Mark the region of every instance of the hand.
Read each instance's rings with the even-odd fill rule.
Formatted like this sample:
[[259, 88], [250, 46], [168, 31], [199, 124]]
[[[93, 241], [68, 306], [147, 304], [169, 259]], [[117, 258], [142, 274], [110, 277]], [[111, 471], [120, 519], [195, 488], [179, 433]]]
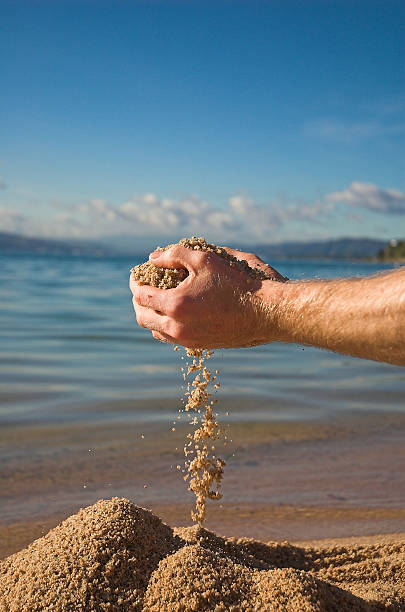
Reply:
[[[274, 293], [278, 294], [281, 284], [251, 278], [248, 274], [230, 266], [228, 262], [214, 253], [194, 250], [176, 245], [165, 251], [158, 251], [151, 254], [150, 259], [155, 266], [171, 268], [184, 268], [188, 270], [189, 275], [177, 288], [165, 290], [145, 285], [140, 286], [131, 275], [130, 284], [133, 295], [133, 303], [139, 325], [152, 330], [154, 337], [162, 341], [181, 344], [190, 348], [219, 348], [251, 346], [281, 339], [271, 326], [259, 298], [261, 286], [266, 282], [274, 286]], [[246, 260], [251, 267], [257, 267], [264, 271], [269, 278], [282, 282], [286, 280], [273, 268], [253, 254], [227, 249], [229, 253], [237, 258]]]
[[233, 249], [226, 247], [222, 247], [231, 255], [232, 255], [239, 260], [243, 260], [247, 262], [251, 268], [259, 269], [263, 271], [269, 279], [276, 280], [281, 282], [285, 282], [290, 279], [286, 277], [282, 276], [279, 272], [256, 255], [255, 254]]

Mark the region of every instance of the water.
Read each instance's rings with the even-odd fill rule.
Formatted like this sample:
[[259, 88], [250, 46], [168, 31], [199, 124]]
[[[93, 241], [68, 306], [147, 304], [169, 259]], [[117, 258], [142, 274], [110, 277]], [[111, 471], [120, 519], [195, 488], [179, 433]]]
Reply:
[[[155, 341], [149, 332], [137, 326], [128, 285], [129, 268], [140, 262], [129, 258], [86, 258], [43, 256], [3, 256], [0, 261], [0, 422], [101, 418], [94, 405], [124, 404], [139, 399], [181, 397], [180, 353], [174, 353], [172, 347]], [[403, 410], [405, 372], [403, 368], [352, 358], [310, 348], [279, 343], [247, 349], [216, 351], [211, 365], [220, 369], [222, 386], [221, 396], [232, 395], [245, 400], [246, 409], [238, 409], [238, 418], [309, 418], [349, 410]], [[270, 263], [291, 279], [326, 278], [367, 275], [391, 266], [346, 262], [278, 261]], [[133, 418], [153, 419], [168, 418], [161, 412], [150, 410], [150, 402], [141, 417], [138, 409]], [[119, 410], [108, 416], [108, 409], [102, 418], [117, 418]]]

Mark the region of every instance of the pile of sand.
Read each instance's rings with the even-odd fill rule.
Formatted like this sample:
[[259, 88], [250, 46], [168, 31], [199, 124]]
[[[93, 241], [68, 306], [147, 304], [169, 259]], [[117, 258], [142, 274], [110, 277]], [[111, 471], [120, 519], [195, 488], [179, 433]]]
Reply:
[[152, 513], [124, 499], [101, 500], [72, 516], [24, 550], [11, 556], [0, 564], [0, 610], [7, 612], [30, 612], [47, 610], [84, 611], [243, 611], [339, 611], [405, 610], [405, 542], [381, 545], [304, 549], [287, 544], [263, 543], [246, 539], [236, 540], [221, 538], [210, 532], [195, 527], [173, 530]]

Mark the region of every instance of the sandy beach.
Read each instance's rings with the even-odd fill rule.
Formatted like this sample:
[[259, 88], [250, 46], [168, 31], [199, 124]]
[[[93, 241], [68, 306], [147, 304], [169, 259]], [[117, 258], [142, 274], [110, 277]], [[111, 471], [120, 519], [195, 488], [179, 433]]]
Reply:
[[[226, 464], [222, 488], [223, 500], [208, 502], [206, 532], [197, 537], [189, 514], [195, 502], [176, 466], [184, 462], [183, 445], [189, 426], [177, 420], [181, 394], [180, 356], [134, 327], [133, 312], [125, 308], [128, 261], [98, 261], [96, 274], [70, 261], [51, 262], [26, 259], [24, 267], [9, 261], [8, 278], [11, 283], [9, 306], [2, 314], [0, 415], [0, 557], [3, 571], [1, 610], [51, 610], [43, 584], [56, 584], [57, 559], [65, 558], [64, 578], [57, 578], [66, 610], [100, 610], [98, 585], [103, 584], [105, 609], [182, 609], [179, 600], [167, 600], [166, 578], [175, 567], [179, 576], [211, 575], [215, 606], [200, 600], [187, 584], [178, 585], [177, 592], [187, 592], [196, 609], [269, 609], [269, 596], [275, 609], [288, 610], [279, 593], [287, 593], [293, 610], [345, 610], [347, 601], [357, 609], [403, 609], [403, 545], [405, 529], [404, 369], [295, 346], [274, 345], [236, 351], [217, 351], [212, 360], [212, 368], [219, 368], [221, 384], [218, 408], [231, 443], [218, 449]], [[126, 587], [110, 573], [91, 573], [97, 567], [120, 567], [122, 577], [128, 574], [123, 559], [132, 559], [135, 548], [143, 559], [153, 542], [159, 541], [147, 574], [141, 575], [142, 591], [130, 579]], [[243, 599], [222, 600], [216, 580], [232, 583]], [[29, 287], [31, 320], [21, 317], [22, 291]], [[228, 539], [255, 539], [237, 556]], [[81, 539], [92, 525], [94, 544], [86, 548]], [[140, 515], [149, 537], [138, 542]], [[120, 604], [112, 595], [118, 589], [127, 597]], [[107, 552], [103, 534], [114, 529]], [[78, 549], [88, 571], [84, 577], [78, 559]], [[70, 590], [79, 575], [83, 590]], [[38, 559], [49, 560], [46, 567], [37, 566]], [[225, 547], [219, 566], [215, 556]], [[235, 571], [245, 582], [234, 581]], [[131, 545], [121, 534], [131, 535]], [[128, 501], [100, 502], [114, 498]], [[144, 524], [156, 526], [148, 532]]]
[[276, 610], [289, 612], [346, 610], [370, 612], [379, 610], [402, 611], [405, 606], [405, 537], [381, 538], [371, 542], [324, 542], [320, 545], [297, 546], [286, 542], [261, 542], [245, 538], [223, 538], [210, 531], [196, 527], [172, 529], [151, 512], [139, 507], [125, 499], [112, 498], [81, 510], [24, 550], [11, 556], [0, 564], [0, 600], [3, 610], [9, 612], [38, 611], [47, 609], [64, 610], [136, 610], [231, 611]]
[[[402, 610], [405, 605], [404, 595], [398, 585], [405, 582], [405, 497], [404, 450], [405, 415], [400, 413], [357, 412], [327, 421], [294, 421], [252, 422], [235, 420], [228, 426], [233, 443], [227, 450], [227, 464], [223, 488], [223, 501], [209, 502], [206, 529], [225, 538], [250, 538], [269, 543], [267, 563], [258, 573], [276, 567], [304, 571], [330, 585], [341, 586], [351, 596], [361, 598], [344, 604], [350, 607], [336, 609], [370, 610], [379, 609]], [[138, 506], [148, 509], [170, 526], [188, 529], [193, 545], [200, 546], [191, 526], [190, 511], [193, 500], [175, 466], [181, 458], [185, 427], [181, 426], [173, 433], [168, 423], [133, 423], [124, 416], [134, 410], [134, 404], [93, 405], [100, 416], [99, 422], [10, 423], [1, 429], [2, 461], [2, 508], [0, 530], [0, 553], [3, 558], [17, 552], [2, 566], [7, 576], [20, 558], [29, 566], [33, 548], [17, 553], [81, 508], [112, 497], [126, 498]], [[327, 586], [329, 604], [312, 608], [306, 593], [315, 587], [299, 582], [291, 588], [290, 578], [283, 574], [279, 587], [303, 592], [294, 607], [274, 608], [290, 610], [327, 610], [337, 593]], [[263, 589], [271, 589], [267, 578], [260, 597], [255, 589], [246, 591], [246, 608], [219, 607], [215, 609], [268, 609]], [[375, 567], [375, 558], [385, 567], [392, 564], [392, 580], [361, 578], [364, 567]], [[110, 609], [183, 609], [155, 594], [154, 603], [139, 603]], [[211, 573], [218, 560], [208, 556], [217, 549], [210, 544], [200, 559], [200, 547], [193, 558], [199, 572], [205, 563]], [[340, 567], [352, 564], [353, 560], [363, 568], [353, 583]], [[173, 558], [187, 574], [191, 559], [177, 549]], [[236, 398], [223, 398], [222, 408], [238, 414], [240, 407]], [[275, 542], [281, 543], [287, 559], [280, 566], [274, 560]], [[310, 553], [313, 565], [297, 566], [294, 545], [306, 559]], [[102, 424], [102, 412], [115, 410], [120, 419]], [[226, 552], [222, 569], [228, 575], [236, 560]], [[157, 410], [175, 400], [144, 400]], [[252, 567], [243, 562], [250, 584], [259, 578], [250, 576]], [[250, 408], [259, 409], [260, 400], [251, 398]], [[45, 541], [40, 539], [33, 546], [40, 550]], [[60, 544], [58, 535], [53, 545], [54, 553]], [[163, 560], [152, 571], [162, 571]], [[209, 609], [199, 602], [194, 609]], [[337, 547], [343, 549], [338, 563]], [[156, 589], [160, 579], [153, 574]]]
[[1, 1], [1, 56], [7, 58], [1, 71], [0, 238], [0, 612], [405, 612], [405, 190], [403, 166], [405, 103], [405, 1], [133, 0], [69, 0]]

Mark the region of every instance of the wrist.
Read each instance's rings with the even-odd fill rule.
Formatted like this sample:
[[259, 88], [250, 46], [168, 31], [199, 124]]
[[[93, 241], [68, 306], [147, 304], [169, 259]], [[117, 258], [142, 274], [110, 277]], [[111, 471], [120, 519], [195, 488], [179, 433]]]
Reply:
[[322, 282], [313, 281], [275, 282], [270, 280], [262, 282], [262, 286], [257, 295], [262, 302], [267, 313], [269, 336], [269, 341], [278, 341], [290, 343], [311, 343], [311, 325], [309, 321], [311, 314], [315, 315], [314, 308], [320, 305], [322, 298]]
[[265, 322], [266, 342], [278, 341], [285, 342], [294, 342], [291, 321], [291, 313], [295, 310], [298, 294], [296, 283], [288, 282], [279, 282], [271, 280], [262, 281], [262, 287], [255, 293], [255, 297], [260, 301], [265, 317]]

